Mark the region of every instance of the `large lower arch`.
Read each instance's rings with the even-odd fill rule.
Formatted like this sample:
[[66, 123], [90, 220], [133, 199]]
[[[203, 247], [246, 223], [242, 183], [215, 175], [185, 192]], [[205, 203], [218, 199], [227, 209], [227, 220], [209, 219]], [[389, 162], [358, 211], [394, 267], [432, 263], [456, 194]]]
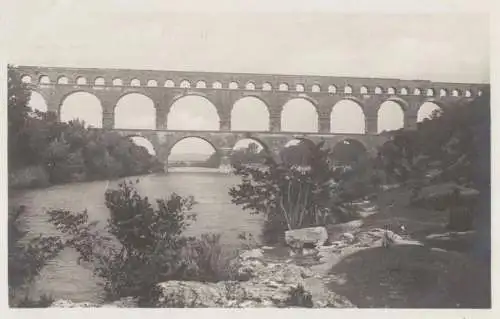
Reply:
[[421, 122], [427, 119], [431, 119], [434, 114], [440, 114], [438, 113], [442, 111], [442, 109], [440, 106], [433, 102], [425, 102], [420, 106], [418, 111], [417, 114], [417, 122]]
[[385, 131], [392, 131], [400, 129], [404, 127], [404, 112], [401, 105], [394, 101], [387, 101], [382, 103], [378, 111], [377, 116], [377, 130], [379, 134]]
[[198, 131], [205, 130], [220, 130], [220, 119], [216, 108], [213, 103], [203, 96], [193, 95], [187, 95], [176, 100], [171, 107], [167, 117], [167, 128], [171, 130], [194, 130]]
[[266, 158], [270, 155], [268, 148], [264, 143], [256, 139], [250, 138], [244, 138], [236, 142], [232, 150], [230, 158], [230, 164], [234, 167], [240, 166], [246, 164], [263, 164], [266, 162]]
[[331, 125], [330, 131], [333, 133], [346, 134], [364, 134], [366, 130], [365, 116], [363, 110], [361, 106], [358, 102], [351, 100], [341, 100], [334, 105], [332, 109], [330, 117]]
[[93, 94], [86, 92], [76, 92], [65, 97], [61, 105], [60, 112], [60, 120], [63, 122], [67, 122], [73, 120], [78, 120], [82, 121], [87, 125], [98, 128], [102, 128], [102, 107], [99, 99]]
[[189, 136], [190, 137], [185, 137], [175, 142], [169, 150], [168, 163], [168, 167], [196, 167], [219, 168], [221, 161], [221, 154], [211, 142], [201, 137]]
[[117, 103], [115, 110], [115, 120], [114, 127], [124, 129], [156, 129], [156, 110], [153, 101], [148, 97], [142, 94], [136, 93], [131, 93], [121, 97]]
[[312, 150], [315, 145], [311, 140], [304, 138], [297, 138], [293, 139], [286, 143], [283, 149], [280, 153], [280, 158], [283, 163], [290, 165], [306, 166], [310, 165], [310, 162], [312, 154]]
[[245, 97], [238, 100], [233, 106], [231, 113], [231, 130], [238, 131], [269, 131], [270, 126], [269, 119], [269, 111], [267, 105], [261, 100], [255, 97]]
[[355, 139], [346, 139], [337, 143], [332, 149], [332, 153], [331, 157], [333, 161], [337, 164], [344, 165], [351, 165], [361, 161], [368, 157], [368, 152], [364, 144], [359, 141]]
[[283, 107], [281, 114], [281, 131], [286, 132], [318, 132], [318, 113], [315, 105], [311, 102], [303, 98], [294, 98], [286, 103]]
[[140, 146], [138, 147], [143, 147], [150, 155], [155, 156], [156, 156], [156, 151], [153, 144], [146, 138], [141, 136], [129, 136], [129, 137], [135, 145]]
[[27, 105], [33, 111], [47, 112], [48, 111], [48, 107], [46, 101], [43, 96], [39, 93], [35, 91], [31, 91], [31, 93], [29, 101]]

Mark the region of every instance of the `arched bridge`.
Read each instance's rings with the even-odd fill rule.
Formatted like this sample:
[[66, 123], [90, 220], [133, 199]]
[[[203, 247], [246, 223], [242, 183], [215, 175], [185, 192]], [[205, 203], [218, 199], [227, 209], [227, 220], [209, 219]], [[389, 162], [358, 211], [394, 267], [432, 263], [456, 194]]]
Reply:
[[[94, 95], [100, 100], [102, 111], [102, 129], [115, 129], [115, 109], [119, 100], [128, 94], [137, 93], [145, 96], [153, 101], [156, 114], [156, 130], [117, 130], [120, 134], [145, 137], [154, 145], [160, 158], [166, 160], [172, 146], [181, 139], [190, 136], [204, 138], [218, 150], [230, 149], [240, 138], [252, 138], [260, 141], [274, 153], [296, 135], [316, 141], [324, 140], [331, 145], [348, 138], [360, 141], [370, 153], [387, 138], [378, 134], [377, 122], [381, 105], [388, 100], [399, 104], [403, 112], [403, 128], [408, 129], [416, 128], [418, 109], [426, 102], [432, 102], [443, 108], [448, 108], [460, 102], [469, 102], [488, 88], [487, 84], [433, 82], [422, 80], [410, 80], [370, 78], [233, 73], [109, 69], [15, 66], [24, 81], [32, 90], [41, 94], [46, 102], [48, 110], [59, 114], [65, 98], [76, 92], [86, 92]], [[167, 126], [167, 118], [173, 103], [188, 95], [202, 96], [215, 106], [220, 122], [219, 131], [172, 131]], [[231, 127], [231, 112], [236, 102], [245, 97], [255, 97], [266, 104], [269, 116], [269, 127], [267, 132], [234, 132]], [[317, 116], [317, 131], [305, 133], [282, 132], [282, 113], [284, 105], [292, 99], [302, 99], [308, 101], [314, 106]], [[361, 108], [364, 119], [364, 134], [335, 134], [331, 121], [332, 110], [337, 103], [344, 100], [354, 101]]]

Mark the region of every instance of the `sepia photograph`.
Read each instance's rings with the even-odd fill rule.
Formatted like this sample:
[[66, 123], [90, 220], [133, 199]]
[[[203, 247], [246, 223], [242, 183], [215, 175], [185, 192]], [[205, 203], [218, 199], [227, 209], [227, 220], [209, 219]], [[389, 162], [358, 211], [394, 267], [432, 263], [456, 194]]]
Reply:
[[2, 68], [6, 81], [4, 169], [5, 181], [5, 243], [8, 253], [2, 261], [8, 275], [8, 308], [314, 308], [492, 309], [491, 218], [490, 16], [487, 11], [420, 11], [401, 13], [393, 11], [258, 11], [174, 10], [170, 1], [20, 1], [9, 2], [12, 14], [3, 21], [11, 27], [1, 32], [10, 51]]

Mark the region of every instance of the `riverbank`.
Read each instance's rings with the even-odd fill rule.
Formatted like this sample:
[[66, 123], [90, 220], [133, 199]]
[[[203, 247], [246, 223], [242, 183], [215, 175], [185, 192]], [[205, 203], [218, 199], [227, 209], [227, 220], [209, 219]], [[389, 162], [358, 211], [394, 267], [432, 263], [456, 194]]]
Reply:
[[[372, 202], [366, 201], [356, 203], [362, 219], [327, 227], [330, 244], [316, 249], [305, 249], [301, 255], [293, 254], [287, 247], [262, 247], [242, 252], [235, 260], [237, 271], [250, 277], [242, 281], [227, 281], [215, 283], [187, 282], [172, 281], [159, 284], [160, 294], [154, 304], [159, 307], [287, 307], [292, 306], [317, 307], [468, 308], [487, 308], [491, 306], [489, 264], [474, 258], [474, 244], [464, 245], [477, 239], [474, 232], [449, 234], [445, 228], [447, 215], [441, 212], [412, 208], [407, 205], [411, 192], [403, 187], [381, 193]], [[53, 307], [96, 307], [100, 306], [121, 307], [136, 307], [136, 303], [129, 298], [113, 304], [102, 305], [87, 303], [77, 303], [61, 300], [54, 302]], [[393, 244], [386, 248], [382, 244], [387, 233]]]

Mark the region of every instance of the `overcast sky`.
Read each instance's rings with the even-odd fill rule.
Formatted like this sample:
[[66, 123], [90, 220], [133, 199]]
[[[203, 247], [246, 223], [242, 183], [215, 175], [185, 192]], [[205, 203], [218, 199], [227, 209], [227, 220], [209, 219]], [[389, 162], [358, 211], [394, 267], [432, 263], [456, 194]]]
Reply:
[[[16, 0], [9, 3], [12, 10], [3, 19], [3, 42], [9, 44], [9, 62], [14, 64], [60, 66], [166, 69], [234, 72], [246, 72], [390, 77], [455, 82], [489, 82], [489, 20], [487, 15], [476, 13], [403, 14], [312, 12], [264, 13], [246, 12], [173, 12], [172, 1], [122, 1]], [[210, 116], [212, 111], [191, 110], [179, 115], [179, 119], [191, 118], [194, 123]], [[313, 115], [305, 114], [303, 123], [314, 122]], [[139, 113], [130, 114], [131, 121], [137, 123]], [[214, 123], [200, 123], [207, 128]]]

